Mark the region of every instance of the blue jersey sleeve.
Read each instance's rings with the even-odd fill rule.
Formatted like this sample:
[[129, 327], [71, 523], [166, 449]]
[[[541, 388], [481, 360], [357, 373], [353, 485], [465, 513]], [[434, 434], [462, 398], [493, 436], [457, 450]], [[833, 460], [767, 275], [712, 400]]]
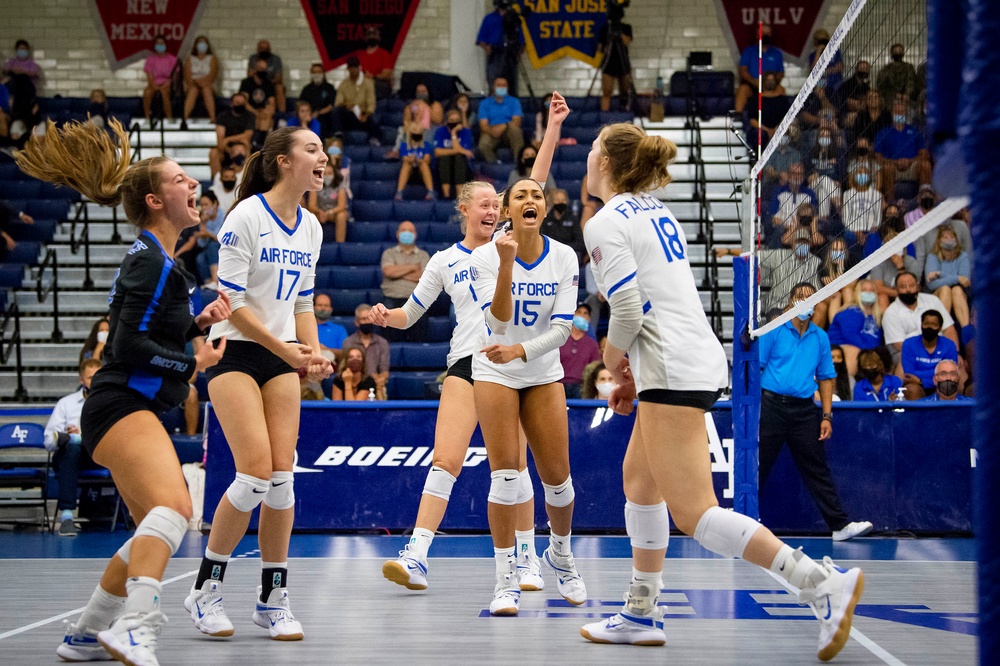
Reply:
[[916, 361], [918, 350], [915, 346], [921, 344], [919, 336], [904, 340], [901, 351], [901, 363], [904, 373], [915, 374], [919, 371]]

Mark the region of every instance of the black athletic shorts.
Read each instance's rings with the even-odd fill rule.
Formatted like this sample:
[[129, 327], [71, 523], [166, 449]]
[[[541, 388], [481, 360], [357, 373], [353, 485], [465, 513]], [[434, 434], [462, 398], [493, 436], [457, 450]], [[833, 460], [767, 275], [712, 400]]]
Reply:
[[660, 389], [647, 389], [638, 394], [638, 401], [667, 405], [696, 408], [705, 412], [709, 412], [722, 393], [721, 389], [714, 391], [695, 391]]
[[472, 355], [461, 358], [449, 367], [447, 371], [446, 377], [457, 377], [466, 381], [474, 386], [474, 381], [472, 375]]
[[104, 386], [89, 392], [83, 406], [80, 426], [83, 447], [93, 456], [94, 450], [110, 429], [121, 420], [130, 414], [141, 411], [148, 411], [157, 415], [151, 402], [136, 391], [123, 387]]
[[226, 348], [223, 357], [218, 364], [207, 369], [206, 375], [209, 382], [219, 375], [230, 372], [239, 372], [249, 376], [261, 387], [274, 378], [283, 374], [297, 372], [282, 359], [259, 344], [251, 341], [227, 340]]

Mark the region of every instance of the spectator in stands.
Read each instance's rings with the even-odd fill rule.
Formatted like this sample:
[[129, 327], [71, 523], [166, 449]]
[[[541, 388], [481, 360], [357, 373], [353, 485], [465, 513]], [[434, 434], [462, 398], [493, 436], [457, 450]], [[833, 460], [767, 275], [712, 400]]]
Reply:
[[852, 399], [854, 379], [848, 374], [843, 351], [840, 346], [831, 343], [830, 347], [833, 366], [836, 374], [832, 399], [836, 401], [848, 401]]
[[343, 151], [344, 145], [342, 137], [334, 136], [329, 141], [327, 152], [331, 161], [337, 161], [339, 164], [339, 170], [344, 179], [344, 184], [349, 200], [353, 200], [353, 194], [351, 188], [351, 160]]
[[364, 353], [364, 366], [366, 373], [374, 378], [376, 385], [378, 399], [382, 400], [386, 399], [385, 389], [389, 374], [389, 365], [390, 349], [388, 341], [380, 335], [374, 332], [374, 325], [371, 320], [371, 306], [367, 304], [361, 304], [355, 308], [355, 319], [356, 331], [345, 339], [343, 347], [359, 347]]
[[[824, 73], [825, 87], [831, 94], [841, 86], [843, 79], [843, 73], [844, 69], [842, 56], [839, 49], [832, 57]], [[809, 67], [811, 71], [829, 43], [830, 36], [827, 30], [820, 28], [813, 33], [813, 48], [809, 55]]]
[[946, 310], [951, 312], [961, 329], [970, 324], [970, 311], [967, 292], [971, 289], [971, 259], [959, 242], [955, 230], [948, 226], [940, 226], [937, 231], [937, 238], [926, 260], [926, 283], [928, 290], [940, 299]]
[[[20, 119], [25, 129], [20, 132], [22, 138], [42, 120], [38, 114], [37, 93], [41, 83], [41, 70], [37, 63], [32, 59], [30, 45], [24, 40], [18, 40], [15, 46], [15, 56], [5, 63], [1, 79], [6, 78], [6, 89], [8, 94], [9, 114], [11, 118], [10, 131], [13, 131], [16, 122]], [[22, 147], [27, 138], [18, 142], [18, 147]]]
[[143, 70], [146, 76], [146, 86], [143, 93], [143, 110], [147, 122], [151, 122], [153, 98], [158, 93], [161, 99], [164, 117], [168, 120], [172, 119], [171, 88], [171, 76], [177, 60], [176, 56], [167, 52], [167, 44], [165, 39], [162, 35], [155, 38], [153, 44], [153, 53], [147, 57]]
[[600, 111], [609, 111], [612, 95], [617, 81], [620, 102], [619, 111], [626, 111], [632, 109], [632, 71], [628, 48], [633, 38], [633, 25], [620, 21], [618, 34], [611, 34], [610, 29], [610, 21], [604, 23], [599, 31], [597, 36], [598, 54], [602, 55], [602, 60], [599, 66], [601, 73], [601, 92]]
[[[486, 64], [485, 73], [487, 82], [492, 82], [500, 78], [510, 82], [510, 94], [514, 96], [518, 95], [518, 65], [520, 56], [524, 49], [525, 43], [520, 19], [507, 14], [515, 10], [507, 8], [504, 3], [494, 0], [495, 11], [486, 15], [481, 24], [476, 40], [477, 45], [486, 52]], [[505, 29], [505, 20], [512, 22], [509, 26], [513, 32]]]
[[255, 116], [247, 108], [247, 95], [242, 92], [236, 92], [231, 98], [230, 108], [218, 115], [215, 128], [217, 140], [216, 146], [209, 151], [209, 159], [211, 172], [213, 179], [223, 168], [223, 161], [229, 155], [231, 146], [241, 143], [249, 154], [255, 123]]
[[815, 192], [819, 203], [817, 208], [818, 226], [819, 231], [828, 239], [843, 233], [843, 229], [840, 223], [842, 199], [839, 179], [835, 179], [827, 175], [812, 171], [807, 180], [809, 188]]
[[904, 222], [898, 206], [892, 203], [887, 203], [882, 215], [882, 221], [878, 229], [878, 233], [868, 235], [865, 243], [864, 252], [865, 257], [869, 256], [886, 242], [890, 238], [900, 233], [905, 230]]
[[348, 77], [343, 80], [338, 88], [334, 106], [334, 132], [342, 132], [358, 130], [366, 132], [372, 145], [379, 145], [379, 129], [372, 115], [375, 111], [376, 103], [373, 81], [362, 74], [359, 60], [355, 55], [347, 60]]
[[888, 105], [894, 103], [898, 96], [903, 96], [907, 100], [917, 101], [918, 85], [916, 72], [913, 65], [903, 60], [905, 51], [902, 44], [896, 43], [891, 46], [890, 50], [891, 62], [883, 67], [880, 71], [877, 78], [877, 89], [884, 104]]
[[226, 212], [220, 207], [218, 198], [210, 188], [200, 196], [200, 227], [197, 233], [197, 244], [200, 249], [196, 261], [199, 271], [199, 276], [205, 287], [214, 290], [218, 290], [218, 269], [220, 245], [218, 235], [225, 220]]
[[219, 202], [219, 208], [223, 213], [227, 213], [235, 202], [236, 196], [236, 188], [239, 182], [236, 171], [231, 167], [224, 168], [214, 177], [211, 189], [216, 196]]
[[834, 103], [846, 127], [852, 127], [859, 113], [864, 110], [867, 104], [867, 96], [870, 89], [870, 63], [865, 60], [858, 60], [855, 66], [853, 74], [848, 78], [837, 88], [833, 98]]
[[272, 130], [274, 123], [274, 116], [278, 108], [276, 101], [276, 88], [269, 76], [268, 61], [264, 59], [251, 57], [252, 67], [247, 78], [242, 81], [239, 90], [246, 95], [246, 109], [255, 117], [255, 128], [259, 134], [255, 139], [255, 143], [264, 143], [262, 137]]
[[94, 89], [90, 91], [89, 102], [87, 114], [90, 121], [98, 127], [103, 129], [106, 125], [109, 112], [109, 107], [106, 94], [103, 89]]
[[827, 128], [820, 128], [816, 133], [815, 143], [812, 147], [807, 158], [809, 171], [826, 176], [836, 181], [841, 181], [844, 167], [844, 153], [834, 139], [833, 132]]
[[548, 117], [548, 110], [550, 106], [552, 94], [548, 93], [543, 98], [542, 109], [536, 112], [535, 123], [535, 130], [530, 144], [536, 149], [540, 148], [544, 133], [547, 127]]
[[3, 68], [3, 72], [6, 76], [13, 77], [20, 75], [27, 77], [36, 89], [40, 86], [42, 73], [41, 67], [38, 64], [32, 57], [30, 45], [26, 40], [20, 39], [15, 44], [14, 57], [7, 60]]
[[864, 137], [860, 137], [855, 142], [848, 155], [847, 171], [849, 175], [862, 168], [866, 169], [870, 177], [869, 179], [874, 187], [885, 197], [885, 190], [879, 162], [872, 149], [872, 141]]
[[[746, 107], [749, 100], [756, 97], [758, 89], [758, 83], [757, 79], [760, 74], [761, 63], [758, 54], [758, 46], [756, 40], [744, 49], [739, 60], [738, 73], [739, 84], [736, 92], [735, 103], [735, 109], [737, 113], [742, 113]], [[781, 95], [787, 94], [781, 84], [784, 73], [784, 64], [782, 51], [771, 44], [772, 33], [770, 25], [766, 24], [763, 27], [763, 72], [775, 72], [777, 86], [775, 90]]]
[[403, 127], [418, 123], [428, 140], [432, 138], [432, 129], [442, 124], [444, 111], [440, 102], [431, 99], [428, 87], [423, 83], [418, 83], [415, 88], [415, 97], [404, 107], [403, 116]]
[[919, 335], [907, 338], [903, 343], [901, 351], [901, 366], [905, 380], [911, 382], [918, 379], [927, 393], [934, 387], [935, 380], [934, 373], [939, 362], [947, 359], [958, 363], [958, 349], [954, 342], [940, 335], [944, 320], [941, 312], [931, 309], [922, 313], [920, 320], [921, 330]]
[[11, 111], [10, 96], [6, 85], [0, 82], [0, 147], [5, 147], [9, 140], [9, 134], [11, 119], [10, 115]]
[[[827, 334], [810, 322], [811, 312], [801, 312], [788, 322], [760, 338], [761, 389], [759, 487], [763, 489], [774, 464], [786, 443], [802, 478], [823, 518], [833, 533], [833, 540], [840, 541], [863, 535], [873, 529], [870, 522], [852, 522], [842, 507], [827, 464], [824, 442], [829, 439], [833, 431], [832, 394], [836, 376]], [[811, 284], [799, 284], [792, 289], [788, 301], [790, 308], [816, 292]], [[822, 410], [816, 407], [813, 397], [818, 387]]]
[[218, 77], [218, 61], [212, 50], [209, 40], [206, 36], [200, 35], [196, 39], [189, 57], [184, 62], [184, 85], [186, 92], [181, 129], [187, 130], [187, 120], [191, 115], [199, 95], [202, 97], [209, 119], [214, 124], [216, 120], [215, 97], [214, 86]]
[[399, 148], [401, 164], [397, 184], [396, 200], [400, 202], [403, 198], [403, 190], [410, 181], [414, 173], [419, 173], [426, 191], [425, 200], [432, 200], [436, 199], [433, 187], [433, 178], [431, 168], [431, 159], [434, 152], [433, 144], [425, 138], [425, 134], [418, 123], [411, 121], [410, 125], [406, 126], [406, 134], [405, 139]]
[[249, 57], [247, 67], [248, 77], [254, 77], [260, 70], [258, 63], [263, 62], [265, 66], [265, 78], [272, 84], [277, 113], [286, 113], [286, 90], [283, 78], [283, 66], [281, 58], [272, 52], [269, 40], [260, 40], [257, 45], [256, 53]]
[[771, 157], [764, 169], [764, 178], [768, 185], [776, 183], [781, 187], [787, 183], [790, 168], [794, 164], [803, 162], [803, 156], [793, 139], [793, 134], [798, 137], [798, 126], [794, 120], [786, 132], [779, 140], [777, 149], [773, 152]]
[[560, 380], [563, 385], [567, 398], [580, 398], [582, 387], [584, 369], [590, 364], [601, 360], [602, 356], [596, 340], [588, 335], [591, 318], [591, 306], [585, 303], [580, 303], [574, 312], [573, 323], [570, 334], [566, 341], [560, 348], [560, 360], [565, 376]]
[[880, 192], [874, 186], [873, 180], [867, 166], [859, 165], [849, 172], [849, 189], [845, 192], [842, 211], [842, 223], [848, 230], [856, 235], [858, 244], [864, 246], [868, 234], [876, 231], [881, 221], [884, 201]]
[[[538, 152], [531, 144], [525, 144], [516, 155], [515, 168], [510, 172], [506, 186], [508, 188], [512, 187], [518, 181], [529, 177]], [[547, 197], [553, 194], [557, 188], [555, 180], [550, 173], [546, 179], [544, 185], [544, 193]]]
[[917, 197], [917, 207], [903, 215], [906, 228], [909, 228], [937, 205], [937, 198], [935, 190], [931, 184], [925, 184], [920, 186]]
[[757, 100], [756, 96], [751, 99], [749, 111], [750, 119], [750, 126], [755, 129], [751, 134], [752, 139], [756, 140], [756, 130], [759, 126], [764, 130], [760, 140], [762, 147], [766, 147], [774, 133], [791, 106], [790, 100], [784, 93], [784, 89], [778, 85], [779, 76], [777, 72], [771, 71], [765, 71], [763, 82], [763, 91], [761, 95], [761, 109], [760, 124], [757, 119]]
[[[3, 261], [7, 253], [14, 250], [17, 244], [15, 240], [10, 234], [13, 221], [15, 218], [14, 212], [0, 200], [0, 261]], [[34, 219], [22, 211], [19, 211], [16, 216], [17, 220], [25, 224], [34, 224]]]
[[446, 110], [457, 109], [461, 115], [462, 126], [471, 130], [473, 128], [478, 126], [478, 117], [475, 111], [471, 107], [469, 96], [465, 93], [460, 92], [453, 97]]
[[520, 154], [524, 139], [521, 125], [523, 113], [520, 101], [515, 95], [508, 95], [508, 84], [506, 78], [500, 77], [493, 80], [493, 95], [484, 99], [480, 104], [478, 109], [480, 136], [478, 145], [479, 151], [485, 161], [490, 162], [498, 161], [496, 149], [502, 144], [508, 146], [515, 155]]
[[[819, 273], [819, 279], [822, 286], [826, 286], [843, 275], [853, 265], [850, 261], [847, 249], [847, 244], [843, 237], [835, 237], [827, 244], [824, 258]], [[857, 284], [856, 280], [847, 283], [838, 291], [817, 305], [815, 314], [821, 316], [813, 318], [814, 323], [826, 330], [828, 324], [846, 305], [854, 302], [854, 290]]]
[[[869, 278], [875, 283], [880, 307], [884, 310], [888, 308], [890, 301], [898, 296], [897, 287], [898, 280], [900, 275], [907, 272], [916, 275], [918, 271], [916, 261], [904, 248], [889, 256], [890, 257], [873, 268], [869, 273]], [[891, 232], [884, 240], [888, 241], [896, 236]]]
[[861, 378], [855, 383], [853, 399], [860, 402], [871, 402], [894, 401], [899, 399], [903, 383], [902, 379], [892, 374], [886, 374], [881, 355], [872, 349], [861, 351], [858, 361]]
[[320, 125], [321, 130], [319, 134], [321, 138], [325, 139], [333, 135], [333, 107], [336, 96], [336, 88], [327, 81], [322, 64], [314, 63], [310, 69], [310, 83], [303, 87], [299, 95], [299, 101], [304, 100], [310, 104]]
[[581, 394], [582, 399], [598, 399], [607, 400], [616, 384], [609, 370], [604, 366], [603, 362], [597, 362], [589, 365], [585, 371], [583, 384]]
[[369, 399], [384, 400], [384, 396], [379, 398], [377, 383], [367, 370], [368, 363], [364, 349], [360, 347], [345, 344], [345, 349], [337, 377], [333, 380], [333, 391], [332, 400], [337, 401], [364, 401]]
[[442, 194], [445, 199], [451, 199], [461, 186], [470, 180], [471, 176], [470, 160], [474, 158], [474, 140], [471, 130], [463, 126], [461, 112], [457, 109], [449, 109], [446, 113], [445, 124], [437, 129], [434, 136], [434, 154], [437, 161], [439, 178]]
[[[962, 250], [963, 254], [967, 254], [971, 265], [974, 255], [970, 230], [966, 217], [966, 211], [961, 211], [950, 219], [916, 239], [912, 245], [914, 257], [918, 268], [926, 271], [926, 265], [928, 257], [933, 251], [933, 246], [937, 241], [939, 230], [943, 228], [949, 228], [955, 233], [958, 243]], [[918, 278], [923, 280], [923, 273], [917, 272]]]
[[86, 339], [79, 355], [78, 363], [82, 365], [84, 361], [92, 359], [102, 361], [104, 348], [108, 338], [110, 328], [109, 319], [105, 316], [97, 320], [92, 326], [90, 333]]
[[954, 401], [963, 402], [971, 399], [958, 393], [960, 376], [958, 364], [951, 360], [941, 360], [934, 371], [934, 392], [928, 395], [926, 399], [932, 401]]
[[314, 214], [322, 225], [324, 243], [334, 242], [341, 243], [345, 242], [348, 222], [350, 213], [348, 196], [344, 178], [339, 167], [339, 156], [327, 162], [324, 169], [324, 186], [319, 192], [313, 191], [307, 193], [307, 209]]
[[321, 127], [312, 106], [308, 101], [299, 99], [296, 103], [295, 112], [295, 116], [288, 120], [288, 126], [300, 126], [307, 127], [312, 131], [319, 136], [321, 132]]
[[857, 142], [863, 138], [867, 140], [870, 148], [875, 142], [877, 137], [882, 130], [892, 126], [892, 116], [883, 103], [876, 90], [869, 90], [864, 99], [864, 104], [856, 116], [851, 130]]
[[833, 113], [835, 106], [830, 97], [834, 90], [828, 87], [826, 78], [821, 77], [806, 99], [798, 116], [799, 123], [805, 130], [813, 131], [819, 128], [821, 124], [821, 118], [824, 113]]
[[568, 193], [562, 189], [556, 189], [551, 196], [545, 197], [549, 205], [549, 209], [541, 227], [541, 233], [546, 236], [571, 247], [577, 254], [581, 267], [586, 261], [588, 256], [583, 238], [582, 228], [570, 208]]
[[810, 244], [808, 238], [800, 238], [795, 241], [792, 249], [767, 249], [760, 252], [760, 285], [764, 304], [763, 313], [770, 320], [775, 310], [780, 312], [787, 303], [787, 296], [789, 285], [804, 283], [812, 283], [818, 275], [821, 264], [819, 259], [810, 252]]
[[[382, 255], [380, 264], [383, 278], [381, 285], [384, 305], [390, 309], [402, 307], [411, 295], [430, 259], [430, 255], [416, 245], [417, 237], [416, 228], [412, 222], [406, 220], [399, 225], [396, 235], [399, 244], [385, 250]], [[386, 333], [394, 340], [405, 340], [422, 341], [426, 339], [427, 325], [427, 318], [423, 317], [407, 329], [387, 329]], [[430, 307], [430, 302], [425, 306]]]
[[333, 362], [339, 361], [344, 342], [347, 337], [346, 328], [330, 320], [333, 313], [331, 298], [326, 294], [317, 291], [314, 296], [314, 314], [317, 320], [318, 337], [323, 355]]
[[803, 203], [797, 209], [793, 223], [786, 228], [781, 240], [782, 247], [794, 247], [799, 240], [808, 242], [810, 251], [816, 250], [826, 242], [819, 230], [815, 207], [810, 203]]
[[78, 534], [73, 518], [73, 513], [77, 509], [78, 479], [80, 470], [95, 469], [101, 467], [93, 461], [81, 442], [80, 420], [83, 403], [89, 391], [92, 377], [103, 366], [100, 360], [90, 359], [82, 362], [79, 367], [80, 389], [60, 399], [53, 409], [45, 428], [44, 441], [46, 449], [53, 453], [52, 465], [55, 470], [59, 491], [57, 507], [60, 513], [59, 536], [74, 537]]
[[918, 280], [913, 273], [904, 271], [897, 276], [896, 281], [897, 299], [884, 312], [882, 324], [886, 343], [893, 355], [894, 367], [898, 365], [903, 342], [908, 338], [921, 335], [921, 316], [928, 310], [936, 310], [942, 314], [943, 321], [942, 334], [958, 346], [959, 340], [953, 321], [947, 310], [936, 296], [920, 292]]
[[887, 186], [903, 181], [924, 184], [929, 183], [931, 178], [931, 167], [922, 132], [914, 126], [907, 123], [908, 104], [902, 99], [898, 99], [892, 103], [892, 125], [880, 131], [875, 140], [875, 150], [886, 164]]
[[383, 99], [391, 96], [392, 92], [393, 62], [391, 53], [381, 46], [381, 34], [378, 26], [370, 26], [366, 29], [365, 40], [365, 48], [360, 50], [356, 54], [360, 62], [361, 68], [367, 78], [373, 79], [376, 99]]
[[842, 348], [849, 375], [854, 376], [857, 372], [859, 351], [877, 348], [882, 343], [882, 331], [881, 326], [882, 310], [878, 303], [876, 287], [872, 281], [866, 278], [858, 281], [854, 294], [854, 300], [830, 318], [831, 321], [828, 332], [831, 344], [837, 344]]
[[818, 207], [818, 200], [815, 192], [805, 185], [805, 169], [801, 163], [794, 163], [789, 167], [787, 182], [775, 191], [768, 207], [768, 214], [772, 222], [765, 234], [765, 243], [769, 248], [776, 249], [781, 246], [781, 239], [787, 229], [791, 227], [797, 222], [796, 218], [797, 210], [802, 204], [809, 203], [814, 207]]
[[198, 266], [197, 259], [201, 249], [197, 242], [199, 238], [200, 225], [196, 225], [182, 230], [178, 237], [174, 252], [174, 261], [181, 263], [185, 270], [192, 275], [198, 275]]

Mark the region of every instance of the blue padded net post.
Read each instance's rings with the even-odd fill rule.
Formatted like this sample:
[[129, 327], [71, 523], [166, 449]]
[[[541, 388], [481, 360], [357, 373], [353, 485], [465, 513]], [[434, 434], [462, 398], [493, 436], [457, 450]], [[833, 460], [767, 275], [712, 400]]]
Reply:
[[[751, 339], [748, 333], [753, 310], [757, 308], [756, 298], [753, 303], [741, 296], [750, 293], [750, 262], [757, 259], [749, 256], [739, 256], [733, 260], [734, 294], [738, 295], [734, 300], [733, 367], [732, 388], [732, 412], [734, 432], [734, 510], [755, 519], [759, 519], [758, 492], [758, 459], [760, 400], [760, 369], [757, 339]], [[754, 274], [759, 274], [755, 266]]]

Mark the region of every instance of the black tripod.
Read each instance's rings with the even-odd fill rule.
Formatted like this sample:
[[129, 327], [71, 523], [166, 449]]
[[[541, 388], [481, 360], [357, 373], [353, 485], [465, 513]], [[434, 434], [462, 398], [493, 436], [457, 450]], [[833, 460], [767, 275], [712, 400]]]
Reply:
[[640, 118], [640, 124], [642, 121], [637, 104], [638, 96], [632, 75], [630, 60], [626, 46], [622, 43], [622, 33], [621, 22], [609, 22], [609, 32], [608, 43], [605, 55], [600, 65], [595, 71], [586, 96], [590, 97], [597, 79], [599, 75], [604, 75], [610, 63], [615, 62], [620, 71], [628, 72], [627, 76], [628, 86], [627, 90], [621, 89], [621, 81], [626, 75], [620, 75], [616, 77], [619, 82], [619, 94], [627, 97], [627, 103], [623, 105], [622, 110], [630, 111]]

